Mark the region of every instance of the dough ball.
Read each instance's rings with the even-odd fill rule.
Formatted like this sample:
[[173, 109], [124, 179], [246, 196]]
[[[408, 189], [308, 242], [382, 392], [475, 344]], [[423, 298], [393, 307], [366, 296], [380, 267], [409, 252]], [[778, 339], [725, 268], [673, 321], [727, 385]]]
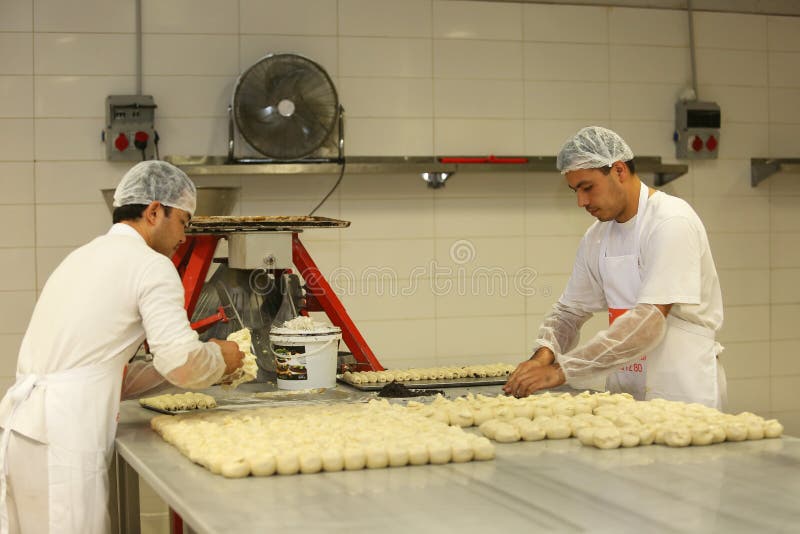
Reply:
[[518, 430], [523, 441], [539, 441], [545, 439], [546, 435], [546, 431], [543, 426], [532, 421], [528, 421], [527, 423], [518, 425]]
[[377, 445], [373, 445], [366, 449], [366, 468], [373, 469], [384, 468], [389, 465], [389, 460], [388, 453], [385, 447]]
[[747, 427], [747, 440], [759, 440], [764, 438], [765, 434], [764, 429], [764, 425], [759, 421], [753, 421], [748, 422]]
[[455, 441], [451, 445], [451, 451], [452, 461], [457, 463], [468, 462], [472, 460], [474, 456], [473, 446], [465, 440], [460, 439]]
[[587, 446], [594, 446], [594, 438], [595, 430], [599, 428], [594, 426], [586, 426], [578, 431], [576, 436], [582, 445]]
[[570, 425], [566, 420], [554, 419], [547, 422], [544, 426], [546, 433], [548, 439], [565, 439], [571, 437], [572, 433], [572, 429]]
[[487, 407], [479, 407], [472, 410], [473, 418], [473, 424], [476, 426], [480, 426], [485, 422], [489, 420], [494, 418], [494, 413], [492, 409]]
[[501, 421], [494, 419], [489, 419], [480, 425], [479, 428], [480, 432], [488, 439], [495, 439], [496, 432], [497, 426]]
[[776, 438], [781, 436], [783, 432], [784, 428], [782, 424], [776, 419], [766, 420], [764, 427], [764, 434], [766, 438]]
[[575, 415], [575, 410], [573, 402], [562, 402], [564, 401], [556, 403], [553, 407], [553, 415], [563, 415], [571, 417], [571, 416]]
[[450, 423], [450, 416], [446, 408], [442, 408], [438, 409], [434, 409], [431, 419], [441, 422], [447, 425], [451, 424]]
[[640, 443], [640, 436], [637, 428], [631, 427], [620, 427], [621, 441], [621, 446], [624, 448], [629, 448], [638, 446]]
[[365, 468], [367, 459], [366, 453], [361, 447], [349, 447], [344, 449], [343, 454], [345, 470], [359, 470]]
[[409, 463], [412, 465], [423, 465], [428, 463], [429, 459], [429, 455], [427, 446], [423, 444], [419, 443], [415, 443], [410, 445], [408, 450], [409, 458]]
[[429, 458], [431, 464], [444, 464], [449, 463], [452, 457], [452, 451], [450, 446], [443, 442], [435, 442], [428, 445]]
[[552, 408], [548, 406], [535, 406], [533, 412], [534, 410], [534, 419], [536, 419], [545, 416], [550, 416], [554, 415]]
[[400, 445], [390, 445], [387, 450], [389, 466], [392, 467], [401, 467], [407, 465], [409, 462], [409, 452], [408, 448]]
[[692, 433], [688, 428], [676, 426], [673, 426], [665, 430], [664, 437], [665, 444], [671, 447], [684, 447], [690, 445], [692, 441]]
[[221, 468], [221, 474], [227, 478], [240, 478], [247, 477], [250, 473], [250, 464], [243, 458], [239, 458], [234, 460], [230, 460], [222, 463]]
[[726, 434], [723, 426], [716, 424], [712, 424], [708, 426], [712, 434], [712, 444], [720, 443], [726, 441]]
[[492, 460], [495, 456], [495, 447], [486, 437], [482, 437], [473, 441], [472, 445], [474, 453], [474, 459], [480, 461]]
[[308, 450], [299, 454], [299, 464], [300, 472], [304, 474], [312, 474], [320, 472], [323, 468], [323, 464], [321, 454], [317, 451]]
[[508, 421], [512, 420], [515, 416], [514, 412], [512, 408], [508, 406], [501, 406], [494, 408], [494, 418], [503, 421]]
[[325, 472], [337, 472], [344, 469], [344, 458], [342, 452], [339, 448], [327, 448], [321, 452], [322, 467]]
[[593, 406], [591, 402], [581, 401], [576, 401], [573, 406], [575, 415], [582, 414], [592, 414]]
[[737, 442], [739, 441], [743, 441], [747, 439], [748, 430], [746, 425], [742, 423], [738, 422], [730, 422], [726, 423], [724, 427], [727, 441]]
[[608, 427], [602, 427], [594, 429], [594, 437], [593, 442], [595, 447], [602, 449], [614, 449], [620, 447], [622, 440], [621, 434], [617, 428], [613, 426]]
[[705, 446], [713, 443], [714, 435], [709, 425], [696, 425], [690, 428], [692, 437], [691, 441], [691, 445], [696, 446]]
[[501, 443], [509, 443], [519, 441], [521, 438], [519, 430], [516, 427], [509, 423], [500, 421], [496, 424], [494, 439]]
[[251, 473], [255, 476], [270, 476], [276, 473], [276, 460], [274, 455], [263, 453], [254, 455], [248, 458]]
[[643, 425], [639, 427], [639, 445], [644, 446], [651, 445], [654, 443], [656, 431], [655, 428], [649, 425]]
[[534, 413], [534, 409], [533, 405], [528, 402], [524, 402], [514, 405], [512, 409], [516, 417], [523, 417], [529, 420], [533, 418]]
[[449, 418], [449, 424], [453, 426], [465, 427], [469, 427], [473, 425], [474, 420], [472, 411], [468, 407], [453, 408], [448, 411]]
[[293, 475], [298, 473], [300, 469], [300, 464], [298, 455], [293, 452], [284, 452], [276, 455], [276, 470], [279, 475]]

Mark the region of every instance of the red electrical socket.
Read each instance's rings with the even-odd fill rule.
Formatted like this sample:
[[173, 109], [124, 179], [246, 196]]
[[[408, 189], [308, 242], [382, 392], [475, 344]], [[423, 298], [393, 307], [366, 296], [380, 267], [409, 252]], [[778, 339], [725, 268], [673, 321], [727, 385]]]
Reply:
[[119, 133], [114, 142], [114, 146], [121, 152], [125, 151], [128, 147], [130, 143], [128, 137], [123, 133]]
[[146, 132], [142, 131], [136, 131], [134, 138], [134, 144], [138, 150], [143, 150], [146, 148], [148, 140], [149, 140], [149, 136]]
[[713, 152], [717, 147], [718, 143], [715, 137], [716, 136], [710, 135], [706, 142], [706, 147], [708, 150]]

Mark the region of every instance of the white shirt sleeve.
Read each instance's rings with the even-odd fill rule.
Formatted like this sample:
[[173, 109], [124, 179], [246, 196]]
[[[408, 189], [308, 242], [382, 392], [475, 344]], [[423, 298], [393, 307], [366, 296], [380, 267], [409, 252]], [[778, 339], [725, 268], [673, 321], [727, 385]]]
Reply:
[[225, 369], [225, 363], [218, 346], [213, 343], [204, 343], [200, 341], [197, 333], [191, 329], [184, 307], [184, 290], [176, 270], [167, 257], [159, 257], [145, 268], [139, 281], [138, 302], [143, 325], [150, 349], [154, 356], [153, 364], [156, 370], [177, 386], [186, 387], [204, 387], [212, 384], [221, 377]]
[[642, 283], [637, 302], [651, 304], [699, 304], [701, 300], [701, 241], [697, 231], [686, 217], [676, 216], [664, 220], [655, 227], [647, 238], [646, 243], [642, 248]]
[[567, 283], [566, 287], [559, 300], [562, 305], [586, 312], [596, 312], [607, 309], [607, 305], [599, 276], [599, 266], [596, 270], [591, 268], [589, 262], [593, 261], [597, 265], [598, 259], [590, 249], [589, 240], [592, 233], [588, 232], [582, 239], [579, 246], [571, 275]]

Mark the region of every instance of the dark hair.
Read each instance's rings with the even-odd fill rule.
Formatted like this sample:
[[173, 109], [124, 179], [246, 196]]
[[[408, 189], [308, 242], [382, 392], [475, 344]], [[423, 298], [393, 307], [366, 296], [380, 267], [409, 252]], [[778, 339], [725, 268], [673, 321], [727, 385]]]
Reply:
[[[114, 224], [124, 221], [140, 219], [148, 205], [142, 204], [131, 204], [114, 208], [112, 218]], [[169, 206], [162, 205], [166, 217], [170, 216], [172, 208]]]
[[[631, 174], [635, 174], [635, 166], [634, 159], [632, 159], [627, 161], [623, 162], [628, 168]], [[605, 166], [598, 169], [605, 175], [609, 175], [611, 168], [610, 166], [606, 167]]]

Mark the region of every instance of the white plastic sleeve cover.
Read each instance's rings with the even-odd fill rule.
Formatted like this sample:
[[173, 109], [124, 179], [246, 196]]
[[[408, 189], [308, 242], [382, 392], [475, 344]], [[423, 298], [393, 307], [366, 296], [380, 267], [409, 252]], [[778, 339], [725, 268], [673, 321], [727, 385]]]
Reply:
[[145, 393], [150, 392], [159, 387], [166, 384], [165, 378], [158, 372], [152, 362], [147, 362], [143, 360], [136, 360], [127, 365], [127, 370], [122, 387], [122, 399], [124, 400], [138, 397]]
[[558, 301], [546, 316], [540, 326], [538, 336], [533, 349], [534, 354], [540, 347], [547, 347], [555, 354], [561, 354], [569, 351], [576, 346], [579, 336], [580, 329], [585, 322], [592, 317], [593, 313], [567, 306]]
[[220, 347], [215, 343], [209, 342], [203, 344], [196, 350], [188, 354], [186, 362], [182, 365], [173, 369], [165, 375], [168, 381], [177, 386], [187, 389], [200, 389], [208, 387], [219, 381], [222, 377], [226, 368]]
[[666, 331], [666, 320], [659, 308], [652, 304], [639, 304], [616, 319], [613, 324], [606, 330], [599, 332], [585, 344], [566, 353], [556, 353], [556, 359], [564, 373], [567, 383], [572, 379], [595, 377], [607, 374], [625, 363], [633, 360], [648, 352], [660, 343]]

